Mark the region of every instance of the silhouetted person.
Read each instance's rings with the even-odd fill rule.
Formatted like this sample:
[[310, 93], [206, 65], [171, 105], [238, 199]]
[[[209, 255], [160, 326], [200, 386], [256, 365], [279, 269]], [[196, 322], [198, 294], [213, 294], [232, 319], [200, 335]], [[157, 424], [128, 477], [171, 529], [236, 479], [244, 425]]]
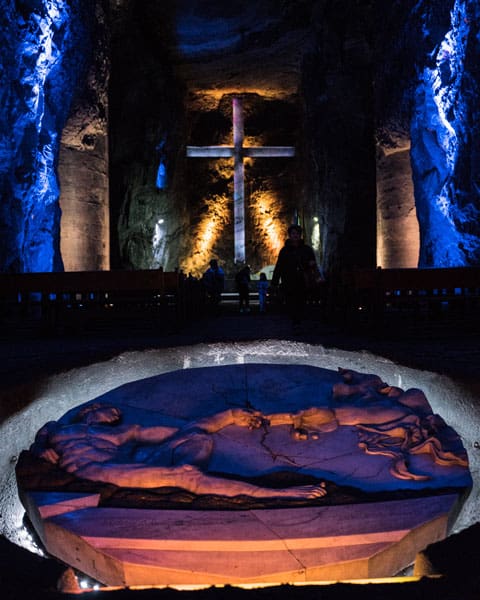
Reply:
[[286, 307], [295, 330], [299, 327], [304, 313], [307, 296], [307, 291], [305, 277], [305, 272], [316, 264], [315, 256], [312, 248], [304, 243], [302, 236], [302, 229], [299, 225], [293, 224], [288, 229], [288, 238], [279, 253], [275, 268], [272, 277], [271, 285], [275, 290], [281, 281], [281, 286], [285, 299]]
[[225, 274], [222, 268], [218, 264], [217, 259], [211, 259], [209, 265], [210, 265], [206, 272], [203, 275], [202, 279], [206, 292], [208, 303], [212, 306], [217, 308], [221, 300], [221, 295], [224, 289], [225, 279]]
[[250, 299], [250, 291], [249, 287], [251, 278], [250, 277], [250, 266], [245, 266], [236, 274], [235, 279], [237, 289], [239, 296], [239, 306], [240, 312], [250, 312], [250, 307], [249, 303]]

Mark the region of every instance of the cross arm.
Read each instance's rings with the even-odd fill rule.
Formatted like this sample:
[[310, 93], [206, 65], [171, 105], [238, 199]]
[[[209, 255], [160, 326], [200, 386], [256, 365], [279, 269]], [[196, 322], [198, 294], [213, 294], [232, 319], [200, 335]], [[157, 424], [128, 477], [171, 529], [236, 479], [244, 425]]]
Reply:
[[231, 157], [234, 155], [234, 147], [230, 146], [187, 146], [187, 157], [210, 157], [214, 158]]
[[290, 146], [263, 146], [259, 147], [243, 147], [243, 155], [246, 157], [250, 157], [254, 158], [259, 157], [291, 157], [295, 156], [295, 148]]

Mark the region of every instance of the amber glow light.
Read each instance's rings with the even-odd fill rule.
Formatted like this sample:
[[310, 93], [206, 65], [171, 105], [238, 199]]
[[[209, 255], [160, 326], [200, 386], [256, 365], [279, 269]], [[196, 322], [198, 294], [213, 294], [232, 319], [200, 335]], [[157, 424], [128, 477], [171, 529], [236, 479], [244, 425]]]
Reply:
[[[287, 585], [295, 587], [312, 586], [319, 586], [326, 587], [340, 584], [344, 585], [387, 584], [415, 583], [421, 580], [421, 577], [413, 576], [394, 576], [381, 578], [361, 579], [327, 580], [284, 583], [286, 582], [276, 582], [236, 583], [228, 584], [228, 587], [239, 589], [250, 590], [277, 587], [281, 585]], [[137, 591], [159, 589], [170, 589], [188, 592], [209, 589], [223, 589], [227, 587], [225, 584], [168, 584], [164, 585], [154, 585], [150, 586], [146, 585], [130, 586], [129, 589]], [[126, 589], [122, 587], [107, 586], [95, 587], [90, 587], [88, 591], [92, 591], [100, 589], [102, 591], [118, 591]], [[429, 579], [442, 579], [441, 575], [433, 575], [426, 577]], [[81, 580], [78, 585], [83, 591], [87, 591], [87, 589]], [[352, 597], [355, 592], [352, 589]]]
[[261, 190], [253, 193], [250, 199], [250, 208], [255, 223], [256, 231], [256, 235], [262, 240], [265, 247], [265, 252], [269, 255], [265, 257], [267, 263], [274, 263], [279, 252], [284, 243], [286, 227], [279, 215], [279, 205], [278, 201], [270, 191]]
[[230, 217], [228, 209], [228, 198], [216, 195], [206, 200], [207, 209], [206, 213], [198, 226], [197, 231], [194, 237], [194, 246], [191, 250], [191, 255], [186, 257], [181, 264], [181, 268], [183, 272], [192, 274], [197, 277], [203, 273], [207, 267], [212, 254], [212, 250], [218, 238], [224, 233], [225, 227], [230, 222]]

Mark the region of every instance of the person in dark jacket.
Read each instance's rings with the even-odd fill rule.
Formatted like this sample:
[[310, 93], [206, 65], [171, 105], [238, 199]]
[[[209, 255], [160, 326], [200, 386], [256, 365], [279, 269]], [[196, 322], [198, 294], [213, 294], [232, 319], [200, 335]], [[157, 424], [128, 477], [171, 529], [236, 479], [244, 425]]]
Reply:
[[304, 313], [307, 296], [305, 273], [316, 266], [316, 259], [312, 248], [304, 243], [302, 236], [302, 229], [299, 225], [293, 224], [288, 229], [288, 238], [279, 253], [271, 282], [271, 287], [275, 290], [281, 281], [281, 286], [285, 299], [286, 308], [295, 329], [299, 327]]
[[209, 260], [210, 261], [208, 270], [204, 272], [202, 279], [205, 289], [208, 303], [213, 307], [217, 307], [221, 301], [221, 295], [224, 290], [225, 274], [222, 268], [218, 264], [216, 259]]
[[247, 264], [236, 274], [235, 279], [237, 289], [239, 296], [239, 308], [241, 313], [245, 312], [246, 313], [250, 312], [249, 296], [250, 292], [249, 288], [251, 279], [250, 274], [250, 268]]

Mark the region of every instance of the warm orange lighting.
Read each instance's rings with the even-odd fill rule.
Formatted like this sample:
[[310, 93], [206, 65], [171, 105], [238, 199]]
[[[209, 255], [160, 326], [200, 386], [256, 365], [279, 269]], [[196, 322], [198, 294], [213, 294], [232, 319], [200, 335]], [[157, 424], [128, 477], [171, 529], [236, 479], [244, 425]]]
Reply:
[[224, 233], [225, 227], [230, 221], [230, 217], [227, 197], [215, 195], [205, 201], [207, 208], [206, 213], [198, 226], [195, 234], [192, 238], [193, 246], [191, 250], [191, 255], [185, 258], [180, 265], [183, 272], [192, 274], [193, 276], [198, 277], [208, 268], [209, 261], [212, 257], [212, 250], [219, 237]]
[[[286, 582], [280, 582], [232, 583], [227, 586], [239, 589], [250, 590], [288, 585], [296, 587], [307, 586], [330, 586], [340, 584], [362, 585], [367, 584], [390, 584], [413, 583], [418, 582], [426, 577], [410, 576], [387, 577], [366, 579], [354, 579], [309, 581], [285, 583]], [[173, 589], [177, 591], [197, 591], [214, 588], [219, 589], [226, 587], [227, 584], [213, 584], [176, 584], [154, 585], [150, 586], [146, 585], [131, 586], [127, 589], [138, 591], [152, 589]], [[109, 586], [101, 586], [100, 591], [118, 591], [126, 588]], [[438, 575], [427, 576], [426, 579], [438, 579], [443, 576]], [[93, 587], [88, 591], [93, 591]]]
[[389, 150], [383, 147], [383, 155], [377, 166], [377, 266], [384, 268], [414, 268], [418, 267], [419, 251], [419, 227], [415, 203], [413, 183], [410, 160], [410, 143], [404, 142], [400, 147], [394, 150]]
[[282, 221], [281, 214], [281, 207], [277, 198], [269, 190], [260, 190], [252, 193], [250, 199], [250, 209], [254, 220], [257, 238], [262, 240], [265, 250], [264, 264], [271, 264], [275, 263], [277, 256], [285, 241], [287, 225]]
[[[243, 252], [237, 253], [237, 230], [234, 234], [235, 263], [247, 260], [255, 270], [275, 263], [279, 252], [285, 241], [288, 224], [285, 220], [284, 199], [279, 197], [270, 190], [263, 189], [248, 193], [248, 170], [254, 166], [255, 160], [261, 156], [250, 157], [243, 155], [248, 153], [241, 151], [243, 168], [241, 177], [243, 182], [244, 172], [247, 174], [245, 187], [241, 186], [241, 203], [245, 202], [245, 219], [235, 219], [239, 228], [239, 223], [246, 222], [240, 238]], [[232, 216], [227, 211], [228, 199], [222, 196], [204, 201], [208, 207], [207, 213], [195, 232], [191, 255], [180, 261], [180, 266], [183, 271], [198, 277], [205, 271], [209, 261], [215, 254], [213, 250], [219, 237], [224, 233], [226, 224], [231, 222]], [[232, 132], [227, 132], [220, 141], [220, 145], [201, 147], [189, 146], [189, 156], [208, 158], [211, 180], [226, 182], [230, 189], [232, 178], [234, 182], [234, 208], [236, 189], [233, 160], [234, 154], [229, 156], [222, 148], [234, 150], [230, 145], [234, 142]], [[206, 99], [213, 103], [209, 108], [218, 109], [218, 104], [227, 94], [258, 95], [265, 99], [269, 99], [269, 94], [258, 88], [237, 90], [233, 88], [218, 90], [202, 90], [202, 110], [207, 110]], [[271, 151], [275, 149], [279, 151], [285, 148], [294, 153], [294, 147], [269, 147], [268, 142], [263, 135], [244, 135], [242, 121], [241, 126], [242, 149], [261, 148]], [[265, 154], [265, 156], [293, 156], [293, 154]], [[254, 248], [249, 247], [248, 237], [254, 241]]]
[[[282, 99], [288, 99], [297, 91], [296, 86], [292, 87], [291, 82], [288, 77], [283, 77], [283, 80], [278, 82], [277, 86], [270, 88], [260, 88], [256, 85], [246, 85], [244, 80], [241, 86], [234, 86], [219, 88], [204, 88], [195, 90], [193, 86], [190, 92], [195, 93], [197, 103], [201, 105], [203, 110], [209, 110], [216, 109], [220, 101], [226, 96], [232, 96], [236, 95], [241, 96], [247, 95], [258, 96], [265, 100]], [[195, 99], [191, 102], [195, 105]]]
[[[213, 255], [213, 248], [220, 237], [225, 234], [226, 226], [231, 222], [231, 216], [229, 210], [229, 199], [225, 196], [215, 196], [204, 201], [208, 208], [192, 239], [193, 245], [190, 256], [185, 257], [181, 264], [182, 271], [198, 277], [207, 269], [209, 260]], [[259, 190], [251, 194], [248, 207], [253, 221], [256, 239], [261, 240], [263, 249], [262, 265], [274, 264], [280, 250], [284, 243], [288, 224], [283, 222], [281, 212], [282, 208], [277, 198], [268, 190]]]

